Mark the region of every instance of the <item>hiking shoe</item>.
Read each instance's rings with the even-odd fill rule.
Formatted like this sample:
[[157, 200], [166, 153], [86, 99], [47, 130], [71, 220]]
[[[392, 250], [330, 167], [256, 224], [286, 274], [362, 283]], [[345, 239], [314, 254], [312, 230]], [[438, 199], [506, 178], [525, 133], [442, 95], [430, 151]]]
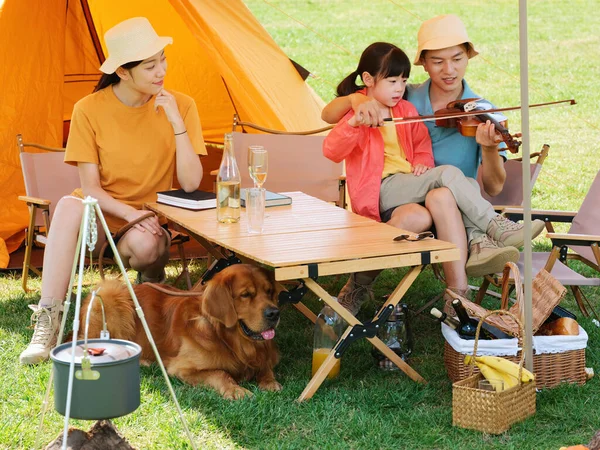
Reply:
[[[487, 235], [501, 247], [513, 247], [518, 248], [524, 245], [524, 231], [523, 224], [514, 222], [501, 215], [499, 215], [492, 219], [486, 231]], [[532, 240], [542, 232], [545, 227], [545, 222], [541, 220], [537, 219], [532, 222]]]
[[31, 321], [32, 327], [35, 321], [33, 336], [29, 345], [21, 354], [19, 359], [21, 364], [35, 364], [47, 360], [51, 349], [55, 346], [58, 334], [60, 313], [62, 309], [62, 305], [55, 305], [51, 307], [44, 307], [37, 305], [28, 305], [34, 311], [31, 317]]
[[355, 278], [355, 274], [351, 274], [348, 280], [338, 295], [338, 302], [347, 309], [354, 315], [358, 313], [365, 300], [369, 299], [373, 300], [374, 296], [372, 288], [372, 283], [364, 284], [359, 284]]
[[472, 300], [472, 290], [469, 288], [462, 290], [463, 289], [452, 288], [448, 287], [444, 292], [443, 299], [444, 303], [443, 312], [452, 317], [456, 317], [456, 312], [452, 306], [452, 301], [455, 299], [446, 291], [450, 290], [456, 294], [468, 300]]
[[500, 272], [504, 269], [504, 265], [508, 262], [512, 262], [516, 263], [519, 259], [519, 250], [512, 246], [508, 246], [500, 247], [486, 235], [482, 236], [472, 240], [469, 247], [469, 257], [466, 266], [466, 272], [468, 276], [477, 277]]

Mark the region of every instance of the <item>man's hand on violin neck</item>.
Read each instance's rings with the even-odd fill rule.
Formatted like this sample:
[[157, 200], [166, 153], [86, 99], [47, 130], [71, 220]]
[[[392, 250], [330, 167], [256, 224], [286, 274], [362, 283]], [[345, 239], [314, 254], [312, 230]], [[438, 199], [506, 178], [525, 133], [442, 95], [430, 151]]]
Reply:
[[502, 142], [502, 138], [497, 132], [493, 123], [486, 121], [486, 123], [482, 123], [477, 126], [476, 135], [476, 139], [477, 143], [484, 147], [496, 149], [498, 143]]

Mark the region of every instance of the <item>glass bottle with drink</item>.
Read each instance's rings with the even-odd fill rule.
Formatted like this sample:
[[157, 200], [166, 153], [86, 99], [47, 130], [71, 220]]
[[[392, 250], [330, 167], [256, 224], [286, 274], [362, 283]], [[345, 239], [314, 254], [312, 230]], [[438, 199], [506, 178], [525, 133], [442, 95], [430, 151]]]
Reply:
[[[460, 323], [456, 330], [459, 335], [462, 339], [471, 340], [475, 339], [476, 331], [479, 321], [479, 320], [470, 317], [462, 302], [458, 299], [454, 299], [452, 302], [452, 306], [456, 312], [457, 318]], [[481, 329], [480, 338], [485, 340], [498, 339], [505, 339], [512, 337], [502, 331], [498, 328], [490, 324], [484, 322]]]
[[461, 325], [459, 321], [436, 308], [432, 308], [430, 312], [431, 315], [436, 318], [439, 322], [444, 323], [455, 331], [459, 329]]
[[478, 323], [475, 319], [471, 319], [468, 314], [461, 301], [457, 299], [454, 299], [451, 304], [455, 311], [460, 324], [456, 331], [457, 331], [460, 336], [465, 339], [475, 339], [476, 331]]
[[[338, 341], [345, 329], [345, 322], [330, 306], [326, 305], [320, 312], [315, 323], [312, 366], [312, 377], [316, 373]], [[336, 359], [335, 363], [328, 375], [327, 378], [331, 379], [337, 377], [340, 371], [340, 359]]]
[[222, 160], [218, 171], [216, 192], [217, 204], [217, 218], [220, 223], [235, 223], [239, 221], [240, 217], [240, 192], [241, 178], [235, 157], [232, 139], [232, 134], [226, 133], [224, 139], [224, 147]]
[[[379, 334], [379, 338], [395, 353], [405, 362], [412, 353], [413, 345], [412, 332], [410, 324], [408, 305], [404, 304], [400, 304], [390, 313]], [[376, 348], [372, 348], [372, 355], [376, 360], [379, 367], [385, 370], [398, 370], [398, 367]]]

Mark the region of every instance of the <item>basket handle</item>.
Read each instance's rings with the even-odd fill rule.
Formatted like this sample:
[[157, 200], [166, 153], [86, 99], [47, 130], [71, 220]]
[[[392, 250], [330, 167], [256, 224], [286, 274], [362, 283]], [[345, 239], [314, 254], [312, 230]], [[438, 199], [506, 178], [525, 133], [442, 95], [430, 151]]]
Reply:
[[[522, 347], [522, 337], [524, 334], [524, 329], [521, 321], [512, 312], [505, 310], [493, 310], [485, 314], [479, 321], [476, 332], [474, 343], [473, 355], [470, 361], [470, 366], [469, 377], [473, 374], [475, 363], [475, 357], [477, 353], [477, 349], [483, 322], [489, 317], [493, 315], [506, 315], [512, 318], [517, 324], [519, 328], [519, 333], [518, 340], [521, 347]], [[525, 351], [521, 350], [521, 358], [519, 364], [519, 371], [518, 373], [519, 385], [521, 384], [522, 370], [525, 357]]]
[[513, 276], [516, 294], [516, 304], [518, 307], [520, 315], [523, 303], [523, 288], [521, 276], [518, 266], [512, 262], [507, 262], [504, 267], [503, 271], [501, 293], [501, 305], [500, 309], [505, 310], [509, 309], [508, 301], [509, 299], [509, 285], [510, 275], [512, 272]]

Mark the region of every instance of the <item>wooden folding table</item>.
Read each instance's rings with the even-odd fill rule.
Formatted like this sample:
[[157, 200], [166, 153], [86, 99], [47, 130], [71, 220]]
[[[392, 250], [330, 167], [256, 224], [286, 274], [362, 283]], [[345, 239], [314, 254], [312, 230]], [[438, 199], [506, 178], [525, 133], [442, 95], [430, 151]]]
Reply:
[[[339, 314], [349, 325], [336, 345], [299, 397], [299, 402], [311, 398], [337, 361], [354, 340], [365, 338], [412, 379], [421, 382], [425, 381], [420, 375], [382, 342], [377, 336], [379, 326], [403, 297], [425, 265], [459, 259], [459, 251], [453, 244], [433, 239], [412, 242], [405, 240], [395, 242], [393, 238], [406, 232], [355, 214], [300, 192], [285, 193], [293, 198], [292, 205], [267, 208], [263, 234], [248, 234], [245, 212], [242, 208], [240, 223], [232, 224], [217, 223], [215, 210], [192, 211], [155, 203], [147, 204], [147, 208], [168, 219], [174, 227], [178, 227], [202, 244], [216, 258], [227, 258], [226, 251], [231, 252], [244, 262], [256, 263], [273, 268], [276, 281], [298, 280]], [[371, 321], [361, 323], [318, 284], [318, 277], [394, 267], [410, 267], [409, 271]], [[294, 303], [296, 307], [314, 323], [316, 315], [301, 303]]]

